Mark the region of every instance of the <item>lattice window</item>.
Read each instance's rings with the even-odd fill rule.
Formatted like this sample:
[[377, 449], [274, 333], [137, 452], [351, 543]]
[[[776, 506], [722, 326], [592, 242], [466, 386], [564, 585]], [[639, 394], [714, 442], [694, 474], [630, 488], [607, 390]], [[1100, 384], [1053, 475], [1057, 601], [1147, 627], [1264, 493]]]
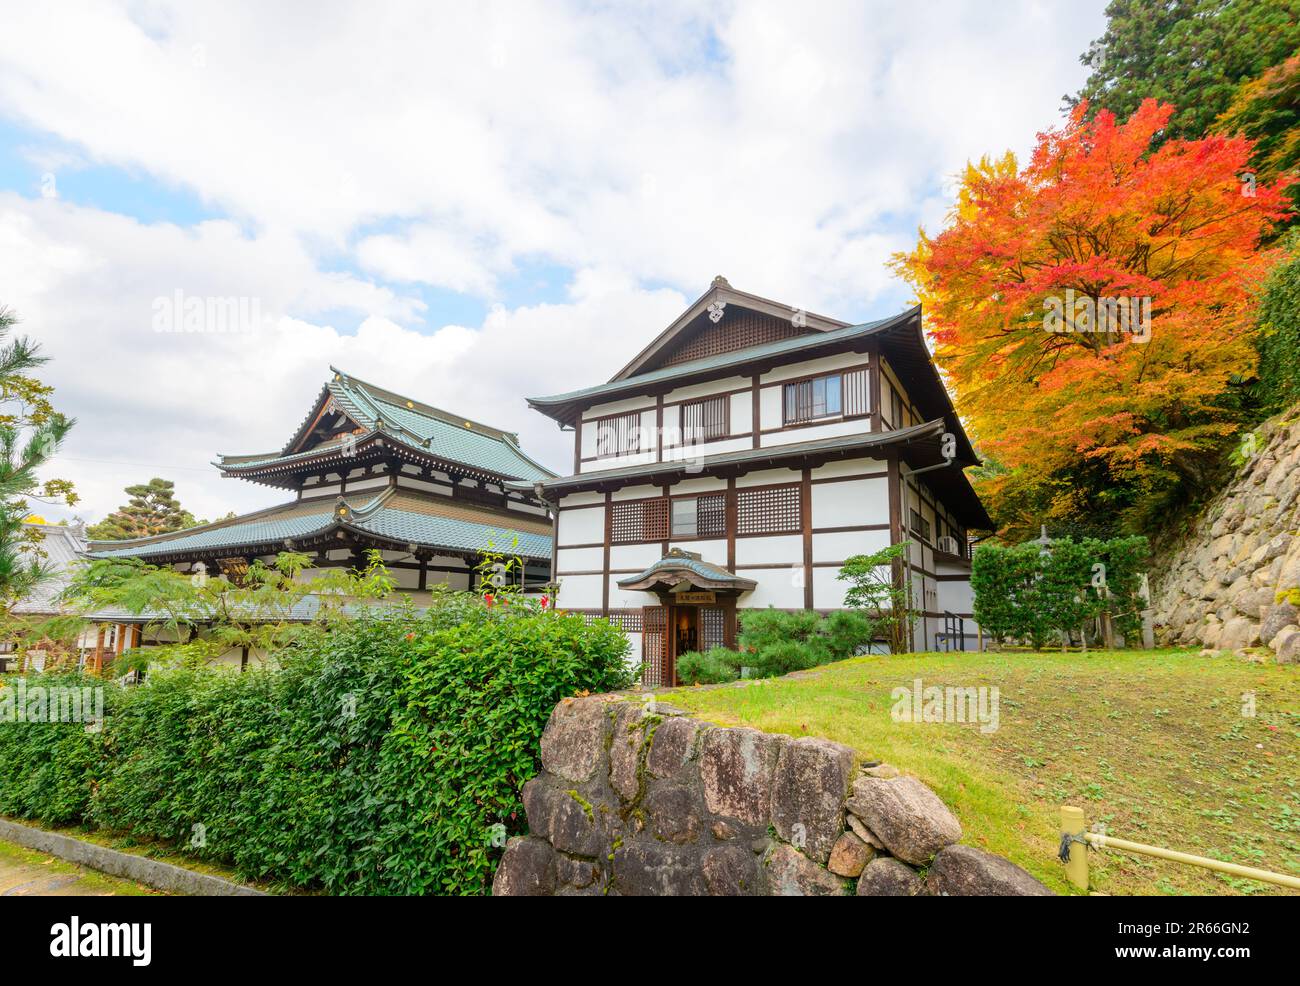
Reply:
[[707, 650], [714, 647], [721, 647], [726, 645], [725, 634], [726, 619], [724, 610], [720, 608], [706, 608], [702, 607], [699, 611], [699, 621], [701, 650]]
[[871, 411], [868, 376], [868, 371], [863, 369], [843, 373], [842, 396], [843, 412], [845, 417], [867, 416]]
[[595, 419], [591, 424], [596, 428], [596, 453], [598, 457], [618, 456], [641, 452], [641, 412], [632, 412]]
[[730, 398], [724, 395], [685, 403], [681, 407], [682, 445], [691, 445], [726, 437], [730, 432], [729, 416]]
[[831, 374], [786, 384], [783, 389], [784, 424], [796, 424], [829, 417], [835, 417], [843, 414], [842, 389], [842, 378], [840, 374]]
[[784, 486], [755, 489], [742, 489], [737, 492], [737, 534], [763, 534], [796, 532], [802, 530], [801, 509], [801, 490], [798, 483]]
[[611, 612], [609, 620], [626, 633], [641, 633], [643, 628], [643, 619], [640, 611], [623, 611], [619, 612]]
[[624, 543], [666, 540], [669, 536], [668, 513], [668, 500], [662, 498], [611, 503], [611, 543]]
[[794, 326], [793, 321], [728, 305], [720, 323], [715, 325], [708, 322], [706, 315], [701, 315], [695, 324], [686, 330], [687, 338], [657, 365], [668, 366], [777, 341], [804, 334], [811, 330]]
[[681, 497], [672, 499], [671, 522], [672, 537], [721, 536], [726, 535], [726, 498], [723, 492], [692, 497]]

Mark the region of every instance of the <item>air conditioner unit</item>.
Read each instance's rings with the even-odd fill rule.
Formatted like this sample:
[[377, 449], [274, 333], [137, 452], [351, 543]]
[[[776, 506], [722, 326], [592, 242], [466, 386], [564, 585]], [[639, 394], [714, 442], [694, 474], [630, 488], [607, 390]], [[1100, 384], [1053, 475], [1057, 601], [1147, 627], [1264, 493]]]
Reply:
[[937, 550], [955, 555], [960, 555], [959, 543], [956, 538], [949, 536], [940, 536], [937, 541]]

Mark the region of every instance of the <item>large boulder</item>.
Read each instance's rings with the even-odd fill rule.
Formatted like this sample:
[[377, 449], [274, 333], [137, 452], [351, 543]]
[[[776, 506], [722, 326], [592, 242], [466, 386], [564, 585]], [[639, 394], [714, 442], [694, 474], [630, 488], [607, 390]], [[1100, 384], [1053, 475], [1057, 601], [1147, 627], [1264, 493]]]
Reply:
[[1236, 650], [1252, 646], [1258, 643], [1260, 638], [1259, 625], [1257, 621], [1244, 616], [1239, 616], [1230, 619], [1223, 625], [1223, 629], [1217, 640], [1217, 646], [1221, 649]]
[[1289, 664], [1300, 663], [1300, 632], [1289, 636], [1280, 643], [1276, 653], [1276, 659], [1277, 663]]
[[641, 757], [645, 736], [645, 720], [642, 707], [628, 704], [619, 709], [614, 721], [613, 734], [609, 751], [609, 778], [611, 787], [616, 791], [624, 802], [634, 802], [640, 794], [641, 776]]
[[700, 727], [699, 721], [687, 718], [675, 717], [664, 720], [655, 730], [650, 748], [646, 757], [646, 768], [650, 775], [657, 778], [671, 777], [687, 763], [694, 754], [696, 740]]
[[857, 878], [875, 855], [875, 849], [851, 832], [845, 832], [840, 836], [831, 852], [827, 867], [832, 873], [849, 878]]
[[545, 838], [556, 850], [580, 856], [595, 857], [601, 854], [608, 838], [592, 805], [576, 790], [563, 790], [549, 786], [543, 778], [537, 777], [527, 782], [521, 790], [530, 832]]
[[540, 757], [544, 768], [551, 773], [571, 781], [580, 782], [589, 780], [601, 760], [610, 723], [605, 701], [596, 697], [563, 699], [552, 712], [540, 741]]
[[612, 864], [613, 890], [622, 896], [706, 896], [707, 889], [698, 853], [695, 849], [645, 844], [636, 844], [618, 848], [614, 851]]
[[1285, 627], [1295, 625], [1300, 622], [1300, 609], [1289, 602], [1284, 600], [1271, 606], [1261, 625], [1260, 632], [1260, 637], [1263, 642], [1271, 646], [1274, 639]]
[[1052, 896], [1053, 892], [1018, 866], [1003, 858], [969, 846], [952, 845], [939, 852], [929, 870], [926, 883], [928, 891], [935, 895], [958, 896]]
[[552, 896], [556, 888], [556, 854], [551, 845], [541, 839], [530, 837], [516, 837], [509, 841], [495, 873], [492, 890], [492, 896]]
[[962, 830], [960, 825], [944, 803], [927, 787], [915, 778], [906, 776], [893, 779], [859, 778], [854, 782], [852, 796], [846, 805], [883, 843], [890, 853], [908, 863], [923, 865], [942, 849], [960, 839]]
[[879, 857], [870, 862], [864, 870], [858, 882], [856, 896], [916, 896], [924, 893], [924, 886], [919, 874], [895, 858]]
[[774, 776], [783, 738], [746, 728], [711, 729], [705, 735], [700, 756], [700, 771], [706, 808], [709, 812], [738, 820], [749, 825], [766, 825], [769, 817]]
[[748, 848], [737, 845], [720, 845], [709, 849], [704, 855], [701, 864], [704, 882], [709, 896], [751, 896], [759, 893], [759, 857]]
[[769, 853], [764, 861], [770, 893], [779, 896], [828, 896], [847, 895], [849, 883], [806, 857], [793, 847], [785, 844], [777, 844]]
[[807, 857], [824, 864], [843, 829], [844, 804], [854, 772], [854, 753], [850, 747], [819, 738], [803, 737], [784, 744], [779, 755], [773, 786], [771, 813], [772, 824], [780, 837], [803, 851]]
[[696, 796], [687, 788], [668, 782], [657, 782], [645, 796], [643, 805], [653, 835], [660, 840], [677, 844], [693, 843], [697, 840], [704, 825], [696, 809]]

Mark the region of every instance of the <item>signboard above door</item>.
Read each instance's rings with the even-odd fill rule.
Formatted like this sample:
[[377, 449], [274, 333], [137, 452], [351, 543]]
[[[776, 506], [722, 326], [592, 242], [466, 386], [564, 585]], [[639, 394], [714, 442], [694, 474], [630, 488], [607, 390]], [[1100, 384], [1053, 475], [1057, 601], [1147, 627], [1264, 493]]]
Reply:
[[716, 594], [712, 591], [694, 591], [692, 592], [678, 592], [673, 594], [673, 602], [680, 604], [714, 604], [716, 601]]

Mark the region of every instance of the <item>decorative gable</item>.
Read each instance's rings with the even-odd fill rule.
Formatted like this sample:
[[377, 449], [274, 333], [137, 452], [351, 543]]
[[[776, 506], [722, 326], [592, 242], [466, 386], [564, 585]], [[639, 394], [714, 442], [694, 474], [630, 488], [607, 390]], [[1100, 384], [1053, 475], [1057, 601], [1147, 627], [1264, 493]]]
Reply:
[[704, 311], [693, 320], [670, 346], [645, 366], [641, 372], [662, 368], [779, 341], [798, 336], [817, 333], [805, 324], [795, 324], [804, 320], [794, 311], [788, 319], [732, 305]]

